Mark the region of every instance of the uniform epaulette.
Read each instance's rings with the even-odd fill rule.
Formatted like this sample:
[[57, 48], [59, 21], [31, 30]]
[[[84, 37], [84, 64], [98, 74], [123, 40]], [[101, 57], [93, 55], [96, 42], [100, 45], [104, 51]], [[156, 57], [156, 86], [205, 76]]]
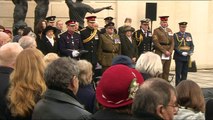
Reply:
[[58, 34], [58, 38], [60, 38], [60, 34], [61, 35], [67, 31], [63, 32], [62, 32]]
[[74, 32], [80, 34], [80, 31], [76, 31]]
[[85, 27], [80, 30], [81, 31], [82, 31], [86, 29], [86, 27]]

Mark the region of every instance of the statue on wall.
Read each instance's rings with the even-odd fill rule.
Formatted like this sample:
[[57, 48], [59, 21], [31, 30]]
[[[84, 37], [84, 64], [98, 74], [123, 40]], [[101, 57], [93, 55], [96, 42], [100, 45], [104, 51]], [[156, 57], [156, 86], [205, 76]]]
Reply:
[[[13, 26], [13, 34], [16, 35], [17, 35], [17, 31], [19, 27], [27, 27], [27, 23], [26, 25], [25, 20], [28, 8], [28, 4], [27, 1], [29, 0], [12, 0], [12, 1], [15, 6], [13, 16], [14, 21]], [[39, 21], [39, 20], [44, 19], [45, 19], [46, 16], [48, 11], [49, 1], [50, 0], [35, 0], [35, 1], [37, 5], [35, 9], [34, 27], [36, 26]]]
[[65, 0], [66, 3], [69, 9], [69, 15], [70, 19], [74, 20], [78, 22], [79, 22], [80, 29], [81, 28], [85, 27], [84, 26], [84, 19], [87, 12], [92, 13], [96, 13], [101, 11], [105, 9], [110, 10], [112, 10], [112, 7], [110, 6], [105, 7], [101, 8], [97, 8], [95, 9], [90, 6], [81, 2], [83, 2], [83, 0], [76, 0], [76, 2], [73, 2], [73, 0]]

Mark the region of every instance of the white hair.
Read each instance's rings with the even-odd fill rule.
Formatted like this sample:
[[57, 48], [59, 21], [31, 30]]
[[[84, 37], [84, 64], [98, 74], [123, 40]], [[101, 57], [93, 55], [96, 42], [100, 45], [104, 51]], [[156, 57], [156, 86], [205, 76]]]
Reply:
[[143, 54], [141, 54], [136, 63], [136, 64], [135, 68], [142, 73], [146, 73], [154, 77], [158, 76], [161, 72], [162, 74], [162, 64], [160, 56], [152, 52], [147, 52]]
[[19, 40], [18, 42], [23, 49], [35, 47], [37, 46], [36, 43], [35, 38], [30, 36], [22, 36]]

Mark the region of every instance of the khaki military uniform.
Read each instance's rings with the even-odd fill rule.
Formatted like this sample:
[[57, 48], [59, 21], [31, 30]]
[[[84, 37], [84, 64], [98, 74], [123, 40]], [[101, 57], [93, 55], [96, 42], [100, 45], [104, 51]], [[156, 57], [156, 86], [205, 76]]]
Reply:
[[111, 66], [112, 63], [112, 59], [118, 55], [122, 54], [121, 53], [121, 42], [119, 36], [116, 34], [113, 35], [112, 38], [106, 33], [100, 35], [100, 39], [98, 47], [98, 60], [99, 62], [102, 66], [103, 71], [107, 69], [107, 68]]
[[[159, 55], [162, 58], [162, 55], [166, 53], [166, 51], [169, 51], [171, 53], [173, 52], [174, 46], [174, 42], [172, 30], [168, 28], [167, 27], [165, 31], [162, 27], [161, 27], [154, 29], [153, 37], [153, 41], [155, 48], [155, 53]], [[166, 80], [168, 80], [169, 73], [170, 69], [171, 59], [171, 54], [170, 57], [168, 60], [162, 59], [163, 69], [163, 71], [162, 78]]]

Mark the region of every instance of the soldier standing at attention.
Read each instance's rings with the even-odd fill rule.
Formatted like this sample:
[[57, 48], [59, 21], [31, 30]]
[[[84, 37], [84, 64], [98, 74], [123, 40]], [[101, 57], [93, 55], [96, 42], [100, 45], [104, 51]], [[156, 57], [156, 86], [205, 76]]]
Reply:
[[169, 71], [170, 71], [171, 57], [174, 47], [174, 42], [172, 30], [169, 28], [168, 27], [168, 17], [170, 16], [160, 16], [160, 27], [159, 27], [154, 30], [153, 37], [153, 41], [155, 48], [155, 53], [159, 55], [160, 55], [161, 59], [162, 59], [163, 69], [162, 78], [168, 81]]
[[141, 23], [140, 29], [134, 32], [133, 37], [136, 39], [138, 48], [138, 56], [139, 56], [143, 53], [147, 52], [148, 51], [152, 51], [153, 47], [152, 42], [152, 33], [149, 29], [149, 25], [150, 19], [146, 18], [144, 19], [143, 19], [140, 21]]
[[186, 80], [187, 78], [188, 69], [188, 65], [190, 60], [190, 57], [193, 53], [194, 49], [194, 45], [192, 39], [192, 37], [190, 33], [186, 32], [187, 22], [180, 22], [179, 25], [179, 29], [180, 31], [174, 34], [175, 47], [174, 48], [174, 55], [173, 59], [175, 60], [175, 64], [176, 82], [176, 87], [182, 80]]
[[87, 27], [83, 28], [80, 32], [81, 38], [83, 42], [84, 49], [88, 51], [88, 53], [87, 54], [83, 54], [81, 57], [81, 59], [84, 59], [92, 63], [93, 67], [93, 70], [95, 70], [97, 63], [98, 60], [97, 55], [97, 50], [99, 39], [99, 33], [97, 29], [94, 29], [95, 22], [96, 20], [96, 16], [88, 16], [87, 18], [86, 16], [87, 22]]
[[109, 67], [112, 65], [112, 61], [115, 56], [116, 58], [116, 56], [121, 54], [121, 42], [119, 36], [119, 35], [114, 33], [114, 24], [113, 22], [109, 22], [106, 26], [105, 24], [106, 33], [100, 35], [100, 39], [98, 47], [98, 58], [99, 62], [102, 66], [102, 72], [103, 72]]
[[59, 49], [61, 56], [69, 56], [73, 58], [78, 58], [79, 54], [79, 51], [83, 49], [83, 46], [81, 38], [79, 33], [75, 32], [76, 21], [70, 20], [69, 20], [65, 23], [67, 26], [67, 31], [63, 33], [58, 37], [60, 37], [59, 40]]

